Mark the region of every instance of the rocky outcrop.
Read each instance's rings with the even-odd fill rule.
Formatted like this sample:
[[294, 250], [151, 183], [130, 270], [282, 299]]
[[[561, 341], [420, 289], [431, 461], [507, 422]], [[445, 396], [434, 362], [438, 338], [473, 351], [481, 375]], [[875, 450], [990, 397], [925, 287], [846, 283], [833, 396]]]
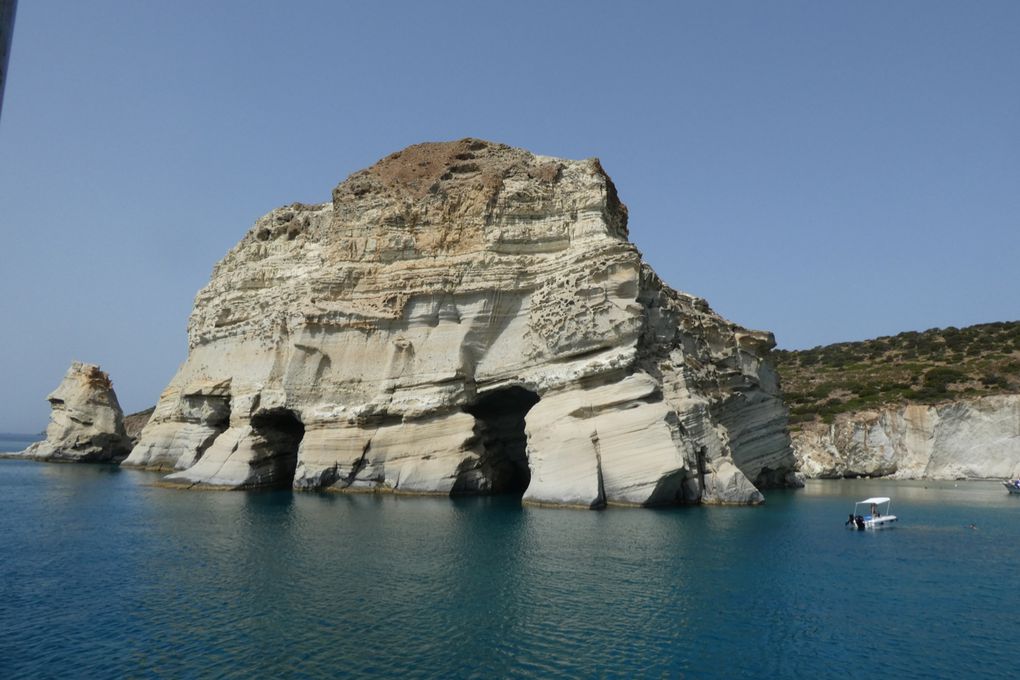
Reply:
[[705, 502], [754, 503], [763, 500], [757, 487], [787, 483], [794, 464], [776, 378], [765, 358], [774, 341], [770, 333], [747, 331], [717, 316], [705, 301], [670, 289], [646, 266], [628, 237], [627, 210], [598, 160], [568, 161], [479, 140], [411, 146], [350, 177], [335, 189], [330, 203], [281, 207], [262, 218], [215, 268], [210, 283], [198, 294], [189, 323], [190, 354], [162, 396], [126, 464], [170, 470], [169, 483], [242, 488], [290, 484], [295, 488], [430, 494], [521, 493], [528, 502], [589, 507]]
[[155, 406], [144, 410], [125, 415], [123, 419], [126, 435], [131, 441], [132, 447], [137, 443], [142, 431], [154, 412]]
[[51, 413], [45, 440], [35, 443], [22, 453], [27, 457], [43, 460], [78, 462], [118, 462], [126, 457], [131, 449], [131, 442], [125, 431], [122, 411], [108, 375], [96, 365], [73, 362], [59, 386], [47, 398], [51, 406]]
[[832, 425], [812, 424], [793, 434], [794, 446], [801, 470], [806, 476], [826, 478], [869, 476], [887, 476], [903, 479], [951, 479], [1014, 478], [1020, 475], [1020, 395], [999, 395], [932, 405], [906, 405], [881, 410], [839, 415]]

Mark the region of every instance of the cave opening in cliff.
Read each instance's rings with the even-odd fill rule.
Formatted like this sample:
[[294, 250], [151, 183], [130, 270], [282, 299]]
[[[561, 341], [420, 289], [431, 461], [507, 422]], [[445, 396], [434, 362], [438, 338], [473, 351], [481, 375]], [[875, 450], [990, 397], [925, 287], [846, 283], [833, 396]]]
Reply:
[[298, 449], [303, 438], [305, 429], [303, 423], [293, 411], [285, 409], [275, 409], [258, 413], [252, 417], [251, 423], [252, 427], [262, 440], [265, 451], [259, 462], [261, 468], [259, 486], [289, 488], [293, 483], [297, 463]]
[[478, 466], [472, 470], [472, 475], [462, 475], [453, 493], [500, 494], [522, 496], [530, 484], [531, 474], [527, 455], [526, 414], [540, 400], [537, 394], [523, 387], [513, 386], [486, 393], [463, 409], [476, 418], [476, 432], [480, 439], [482, 451]]

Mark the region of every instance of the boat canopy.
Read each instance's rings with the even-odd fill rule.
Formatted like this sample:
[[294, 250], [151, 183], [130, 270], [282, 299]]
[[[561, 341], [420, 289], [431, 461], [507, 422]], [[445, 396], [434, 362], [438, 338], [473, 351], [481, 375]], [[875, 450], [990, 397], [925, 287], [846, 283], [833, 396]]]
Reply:
[[887, 503], [891, 501], [891, 499], [887, 497], [873, 497], [858, 502], [858, 504], [874, 504]]

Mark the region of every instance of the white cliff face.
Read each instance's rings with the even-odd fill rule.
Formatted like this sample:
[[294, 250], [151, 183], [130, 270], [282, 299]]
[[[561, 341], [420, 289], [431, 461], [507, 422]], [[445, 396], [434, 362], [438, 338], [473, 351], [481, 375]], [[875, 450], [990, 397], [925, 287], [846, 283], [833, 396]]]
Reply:
[[332, 203], [283, 207], [265, 216], [215, 268], [211, 282], [198, 294], [189, 325], [190, 355], [166, 389], [126, 464], [175, 470], [168, 482], [243, 488], [278, 484], [308, 489], [436, 494], [523, 492], [526, 502], [589, 507], [695, 502], [751, 503], [763, 500], [755, 484], [784, 484], [794, 465], [776, 380], [764, 357], [773, 344], [770, 334], [744, 330], [717, 316], [703, 300], [671, 290], [647, 267], [627, 237], [627, 212], [597, 160], [571, 161], [538, 156], [502, 145], [469, 139], [409, 147], [350, 177], [335, 189]]
[[51, 413], [45, 440], [34, 444], [23, 452], [25, 456], [42, 460], [88, 462], [118, 462], [127, 456], [132, 445], [125, 431], [122, 411], [109, 378], [97, 365], [74, 362], [59, 385], [47, 398], [51, 405]]
[[813, 425], [793, 434], [794, 447], [803, 473], [809, 477], [889, 476], [904, 479], [953, 479], [1014, 478], [1020, 475], [1020, 395], [998, 395], [929, 406], [912, 405], [839, 416], [832, 425]]

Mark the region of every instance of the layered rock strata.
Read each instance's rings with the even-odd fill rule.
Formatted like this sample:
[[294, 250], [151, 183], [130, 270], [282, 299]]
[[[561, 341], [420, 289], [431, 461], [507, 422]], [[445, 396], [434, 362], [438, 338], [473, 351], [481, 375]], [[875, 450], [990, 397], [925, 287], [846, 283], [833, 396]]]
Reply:
[[130, 453], [132, 442], [125, 432], [122, 411], [108, 375], [97, 365], [73, 362], [60, 384], [47, 398], [51, 406], [50, 420], [46, 430], [46, 439], [30, 446], [22, 455], [42, 460], [78, 462], [120, 462]]
[[190, 354], [163, 394], [127, 464], [173, 470], [167, 482], [240, 488], [279, 485], [308, 489], [434, 494], [518, 493], [533, 503], [583, 506], [761, 502], [758, 487], [786, 483], [795, 464], [785, 427], [786, 414], [767, 355], [774, 342], [771, 334], [745, 330], [722, 319], [702, 300], [670, 289], [652, 272], [628, 238], [626, 209], [598, 160], [568, 161], [479, 140], [414, 145], [352, 175], [335, 189], [330, 203], [281, 207], [262, 218], [215, 268], [210, 283], [198, 294], [189, 323]]
[[1000, 395], [951, 402], [937, 405], [907, 405], [872, 411], [840, 415], [832, 425], [813, 424], [792, 435], [801, 470], [808, 477], [829, 478], [869, 476], [886, 476], [903, 479], [954, 479], [1015, 478], [1020, 475], [1020, 395]]

